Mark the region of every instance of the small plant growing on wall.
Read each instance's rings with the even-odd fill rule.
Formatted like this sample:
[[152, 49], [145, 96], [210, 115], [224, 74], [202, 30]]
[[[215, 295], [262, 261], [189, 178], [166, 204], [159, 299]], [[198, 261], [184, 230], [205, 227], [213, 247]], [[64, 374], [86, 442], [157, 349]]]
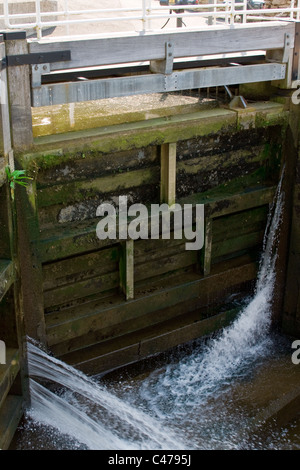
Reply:
[[25, 187], [29, 184], [27, 180], [32, 180], [32, 178], [27, 176], [26, 175], [26, 171], [24, 170], [15, 170], [11, 172], [10, 168], [6, 167], [6, 173], [11, 190], [12, 198], [13, 199], [14, 199], [14, 195], [15, 185], [17, 184]]

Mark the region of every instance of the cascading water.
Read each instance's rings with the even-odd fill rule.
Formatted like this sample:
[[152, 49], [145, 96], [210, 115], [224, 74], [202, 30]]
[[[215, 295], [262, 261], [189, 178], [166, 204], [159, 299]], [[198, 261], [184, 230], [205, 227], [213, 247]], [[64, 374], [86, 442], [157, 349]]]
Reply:
[[[270, 209], [264, 239], [262, 256], [254, 296], [240, 313], [232, 325], [225, 329], [216, 337], [203, 347], [202, 345], [184, 360], [174, 366], [170, 365], [159, 378], [153, 377], [154, 384], [151, 388], [149, 381], [143, 383], [141, 393], [144, 398], [152, 403], [152, 407], [160, 417], [166, 412], [173, 415], [186, 413], [187, 407], [193, 407], [201, 402], [224, 383], [245, 370], [245, 366], [258, 357], [265, 354], [269, 348], [271, 339], [268, 334], [271, 321], [271, 311], [275, 278], [276, 242], [283, 205], [283, 195], [281, 191], [282, 179], [278, 186], [273, 205]], [[155, 394], [153, 388], [157, 389]]]
[[90, 449], [100, 449], [161, 448], [161, 446], [171, 449], [183, 448], [183, 444], [176, 438], [175, 434], [163, 428], [159, 422], [121, 400], [95, 381], [72, 367], [48, 355], [35, 346], [32, 342], [28, 342], [28, 356], [29, 376], [52, 381], [64, 387], [71, 392], [64, 392], [63, 396], [58, 396], [34, 380], [30, 378], [30, 391], [32, 404], [30, 414], [36, 421], [55, 427], [61, 432], [70, 436], [85, 445]]
[[[244, 376], [255, 361], [267, 354], [272, 340], [269, 334], [271, 319], [271, 309], [275, 279], [276, 239], [282, 212], [283, 200], [280, 181], [275, 200], [276, 204], [271, 208], [264, 241], [264, 249], [254, 296], [242, 310], [232, 325], [225, 329], [206, 344], [202, 341], [194, 348], [193, 352], [154, 371], [140, 383], [120, 383], [116, 390], [112, 391], [95, 378], [91, 378], [40, 350], [32, 341], [28, 340], [28, 363], [30, 379], [31, 407], [28, 411], [31, 420], [44, 426], [50, 426], [87, 449], [162, 449], [241, 448], [241, 427], [244, 417], [238, 414], [238, 424], [226, 410], [225, 402], [228, 398], [223, 399], [222, 394], [233, 380]], [[57, 391], [40, 384], [36, 379], [53, 382], [61, 386]], [[213, 401], [219, 399], [219, 411], [212, 419]], [[222, 427], [227, 429], [224, 434]]]

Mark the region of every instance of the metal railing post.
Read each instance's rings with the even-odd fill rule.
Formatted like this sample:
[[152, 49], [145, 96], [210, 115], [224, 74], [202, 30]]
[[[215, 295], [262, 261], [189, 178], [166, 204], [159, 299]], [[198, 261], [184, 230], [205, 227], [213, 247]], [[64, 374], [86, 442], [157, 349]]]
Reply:
[[247, 23], [247, 12], [246, 14], [247, 8], [247, 0], [244, 0], [243, 3], [243, 10], [246, 12], [242, 14], [242, 23]]
[[290, 9], [291, 7], [290, 15], [290, 19], [293, 19], [294, 17], [294, 10], [293, 12], [294, 6], [294, 0], [291, 0], [291, 2]]
[[146, 32], [146, 0], [142, 0], [142, 28], [143, 32]]
[[216, 25], [217, 21], [217, 15], [216, 17], [217, 9], [217, 0], [214, 0], [214, 10], [213, 8], [214, 13], [213, 20], [213, 24]]
[[235, 0], [231, 0], [230, 17], [230, 23], [231, 25], [234, 24], [235, 20]]
[[40, 39], [41, 39], [42, 35], [42, 28], [41, 13], [41, 9], [40, 0], [36, 0], [35, 2], [36, 6], [36, 24], [37, 38]]
[[11, 26], [9, 20], [9, 13], [8, 0], [4, 0], [3, 8], [4, 18], [5, 27], [8, 28]]
[[[64, 0], [64, 16], [66, 21], [68, 21], [69, 17], [69, 9], [68, 0]], [[66, 25], [66, 34], [69, 35], [70, 33], [70, 28], [68, 22]]]

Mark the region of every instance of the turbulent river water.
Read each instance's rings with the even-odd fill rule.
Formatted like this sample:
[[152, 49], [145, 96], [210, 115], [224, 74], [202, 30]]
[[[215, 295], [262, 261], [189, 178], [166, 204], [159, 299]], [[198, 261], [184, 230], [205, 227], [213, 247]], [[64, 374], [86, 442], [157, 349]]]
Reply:
[[237, 318], [231, 325], [212, 337], [200, 339], [137, 365], [100, 377], [89, 377], [44, 352], [32, 341], [28, 340], [28, 361], [30, 378], [31, 406], [23, 423], [19, 428], [14, 445], [16, 449], [121, 449], [125, 450], [168, 449], [300, 449], [300, 421], [296, 419], [283, 428], [263, 429], [255, 420], [256, 415], [272, 400], [274, 389], [282, 383], [295, 387], [299, 381], [299, 368], [291, 363], [290, 340], [271, 331], [271, 310], [275, 281], [276, 244], [283, 203], [279, 186], [276, 203], [270, 212], [256, 287], [252, 297], [244, 300]]

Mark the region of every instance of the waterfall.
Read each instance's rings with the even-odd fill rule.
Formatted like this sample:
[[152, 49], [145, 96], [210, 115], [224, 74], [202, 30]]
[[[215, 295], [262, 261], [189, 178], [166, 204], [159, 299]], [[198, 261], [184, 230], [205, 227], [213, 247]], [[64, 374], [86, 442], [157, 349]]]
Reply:
[[[171, 431], [166, 429], [156, 420], [147, 415], [138, 409], [127, 404], [96, 381], [76, 369], [49, 355], [37, 347], [33, 342], [28, 341], [28, 364], [30, 380], [31, 409], [29, 413], [34, 420], [44, 424], [56, 427], [61, 433], [66, 434], [84, 444], [92, 450], [143, 448], [144, 449], [179, 449], [185, 447]], [[65, 391], [61, 397], [36, 381], [34, 377], [47, 381], [51, 381], [64, 387]]]
[[[31, 404], [28, 414], [33, 421], [56, 429], [61, 433], [80, 443], [88, 449], [167, 449], [218, 448], [220, 444], [211, 432], [209, 445], [205, 444], [205, 438], [211, 430], [211, 418], [209, 414], [210, 398], [214, 397], [236, 377], [241, 377], [253, 362], [266, 354], [270, 346], [271, 309], [275, 282], [276, 246], [283, 205], [283, 196], [281, 190], [282, 177], [271, 209], [265, 233], [263, 251], [254, 295], [242, 309], [234, 322], [207, 342], [199, 341], [199, 347], [195, 347], [193, 352], [153, 372], [137, 387], [126, 386], [121, 397], [97, 380], [86, 375], [43, 351], [29, 338], [27, 346], [30, 382]], [[198, 432], [191, 428], [195, 414], [203, 416], [196, 425]], [[222, 446], [230, 448], [233, 444], [222, 437]], [[41, 383], [50, 381], [58, 385], [56, 389]], [[184, 432], [177, 426], [181, 421]], [[234, 432], [232, 427], [231, 438]], [[230, 427], [231, 423], [225, 422]]]
[[171, 364], [164, 368], [163, 373], [156, 371], [142, 384], [140, 394], [143, 400], [151, 404], [151, 410], [162, 419], [166, 417], [175, 419], [176, 416], [187, 413], [187, 408], [192, 408], [204, 402], [212, 393], [216, 393], [220, 386], [230, 382], [232, 378], [247, 372], [247, 366], [254, 360], [269, 353], [272, 340], [269, 335], [275, 279], [275, 266], [277, 255], [276, 246], [283, 207], [283, 195], [281, 191], [282, 176], [273, 203], [270, 208], [263, 243], [263, 250], [254, 294], [232, 324], [219, 332], [216, 336], [204, 345], [200, 342], [199, 348], [195, 347], [193, 353], [185, 358], [181, 359], [179, 363]]

